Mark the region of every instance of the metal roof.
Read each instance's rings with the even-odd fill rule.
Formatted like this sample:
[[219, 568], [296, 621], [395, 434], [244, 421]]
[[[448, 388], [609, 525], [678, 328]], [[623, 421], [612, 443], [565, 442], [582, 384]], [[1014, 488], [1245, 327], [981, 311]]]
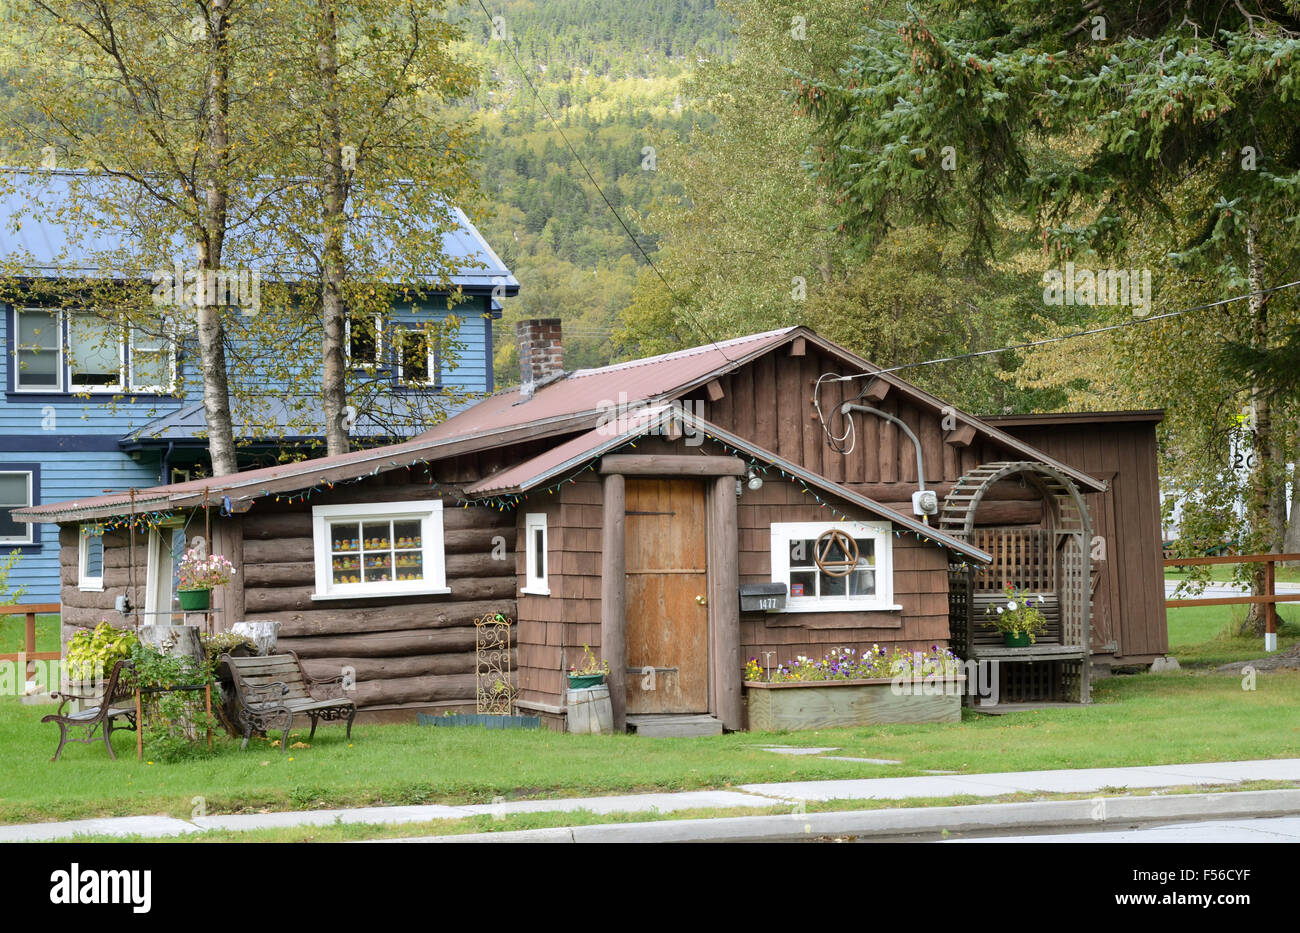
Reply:
[[614, 428], [602, 426], [571, 439], [531, 459], [508, 468], [465, 489], [465, 495], [475, 498], [526, 492], [569, 474], [604, 453], [621, 447], [640, 436], [661, 431], [675, 421], [687, 432], [697, 431], [766, 463], [812, 487], [895, 523], [982, 563], [991, 563], [991, 556], [979, 548], [829, 480], [756, 445], [676, 406], [664, 405], [643, 412]]
[[422, 439], [437, 439], [461, 436], [527, 423], [536, 425], [554, 421], [565, 421], [579, 415], [599, 416], [630, 404], [675, 396], [736, 368], [777, 345], [802, 328], [789, 327], [651, 357], [590, 369], [576, 370], [538, 388], [530, 399], [522, 399], [518, 386], [500, 391], [421, 435]]
[[[51, 171], [0, 167], [0, 259], [7, 273], [46, 278], [148, 278], [155, 268], [170, 272], [176, 260], [188, 267], [193, 263], [193, 247], [178, 237], [168, 244], [158, 244], [153, 257], [140, 257], [143, 265], [133, 269], [105, 269], [104, 257], [122, 250], [129, 242], [137, 250], [146, 232], [154, 232], [147, 215], [158, 208], [131, 181], [82, 171]], [[477, 292], [490, 292], [498, 282], [509, 296], [517, 293], [520, 284], [460, 208], [449, 205], [444, 217], [411, 219], [412, 226], [422, 225], [441, 238], [444, 252], [453, 271], [449, 278], [453, 285]], [[290, 256], [286, 250], [273, 262], [266, 248], [267, 233], [250, 224], [230, 232], [226, 262], [238, 266], [241, 239], [258, 242], [259, 266], [274, 265], [277, 270], [261, 272], [266, 279], [292, 280], [314, 266], [312, 256]], [[96, 199], [105, 197], [105, 187], [123, 205], [116, 216], [95, 216]], [[385, 246], [369, 243], [369, 250], [382, 253]], [[78, 233], [68, 235], [74, 225]]]

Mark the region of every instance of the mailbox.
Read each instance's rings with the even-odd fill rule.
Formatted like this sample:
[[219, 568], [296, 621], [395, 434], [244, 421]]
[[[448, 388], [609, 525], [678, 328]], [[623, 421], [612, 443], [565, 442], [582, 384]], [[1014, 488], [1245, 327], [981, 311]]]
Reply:
[[763, 583], [759, 584], [747, 584], [739, 586], [740, 606], [741, 611], [772, 611], [782, 609], [786, 607], [787, 588], [784, 583]]

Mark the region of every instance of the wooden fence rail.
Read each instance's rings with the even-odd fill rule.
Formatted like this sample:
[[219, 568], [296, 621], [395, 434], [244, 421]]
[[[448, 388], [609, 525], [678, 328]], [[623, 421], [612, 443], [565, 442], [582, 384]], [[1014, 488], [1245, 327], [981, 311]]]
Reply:
[[30, 678], [33, 674], [32, 665], [38, 661], [60, 660], [61, 651], [47, 652], [36, 652], [36, 616], [42, 614], [61, 614], [61, 606], [58, 602], [53, 604], [36, 604], [0, 606], [0, 616], [25, 615], [25, 629], [24, 650], [16, 654], [0, 654], [0, 663], [11, 662], [23, 664], [26, 677]]
[[1300, 554], [1253, 554], [1249, 555], [1227, 555], [1193, 558], [1166, 558], [1163, 562], [1164, 566], [1190, 566], [1257, 563], [1265, 563], [1265, 593], [1261, 595], [1242, 594], [1237, 596], [1187, 599], [1166, 599], [1166, 608], [1243, 604], [1265, 604], [1265, 649], [1273, 652], [1277, 647], [1277, 602], [1300, 602], [1300, 593], [1280, 595], [1276, 594], [1276, 563], [1300, 561]]

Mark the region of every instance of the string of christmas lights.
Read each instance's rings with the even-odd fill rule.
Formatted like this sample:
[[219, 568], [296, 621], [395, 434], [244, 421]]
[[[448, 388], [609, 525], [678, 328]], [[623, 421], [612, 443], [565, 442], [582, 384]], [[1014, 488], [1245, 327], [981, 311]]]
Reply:
[[[803, 495], [810, 495], [820, 508], [828, 510], [837, 521], [853, 521], [854, 517], [837, 508], [816, 487], [811, 487], [798, 475], [788, 472], [774, 462], [766, 462], [708, 432], [702, 432], [704, 436], [730, 454], [746, 461], [748, 468], [766, 476], [775, 470], [781, 478], [798, 485]], [[553, 484], [524, 493], [468, 498], [457, 494], [455, 503], [465, 509], [473, 505], [490, 507], [502, 512], [511, 511], [541, 492], [552, 495], [564, 486], [576, 483], [583, 474], [596, 469], [597, 460], [593, 459], [589, 463]], [[368, 480], [386, 469], [382, 464], [368, 473], [347, 479], [321, 480], [311, 486], [289, 493], [274, 493], [264, 488], [259, 496], [290, 504], [306, 502], [314, 495]], [[112, 529], [127, 527], [134, 521], [137, 528], [155, 529], [174, 519], [175, 511], [156, 511], [133, 516], [123, 515], [99, 520], [102, 526]], [[918, 541], [948, 547], [945, 543], [915, 530], [893, 528], [894, 537], [901, 539], [910, 534]], [[639, 435], [618, 446], [605, 451], [605, 455], [629, 448], [635, 449]], [[434, 461], [420, 459], [404, 465], [408, 473], [416, 467], [428, 468]], [[430, 478], [429, 486], [441, 494], [447, 490]], [[389, 460], [388, 469], [400, 469], [403, 465]], [[241, 496], [239, 502], [260, 497], [256, 494]], [[964, 560], [960, 566], [964, 569], [969, 565]]]

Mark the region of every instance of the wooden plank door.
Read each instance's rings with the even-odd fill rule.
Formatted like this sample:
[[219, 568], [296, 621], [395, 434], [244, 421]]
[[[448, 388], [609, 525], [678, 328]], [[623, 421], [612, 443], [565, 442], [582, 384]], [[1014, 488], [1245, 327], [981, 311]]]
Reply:
[[[628, 478], [626, 482], [626, 617], [627, 713], [703, 713], [708, 711], [708, 647], [706, 490], [700, 480]], [[656, 668], [653, 677], [642, 673], [645, 667]]]

